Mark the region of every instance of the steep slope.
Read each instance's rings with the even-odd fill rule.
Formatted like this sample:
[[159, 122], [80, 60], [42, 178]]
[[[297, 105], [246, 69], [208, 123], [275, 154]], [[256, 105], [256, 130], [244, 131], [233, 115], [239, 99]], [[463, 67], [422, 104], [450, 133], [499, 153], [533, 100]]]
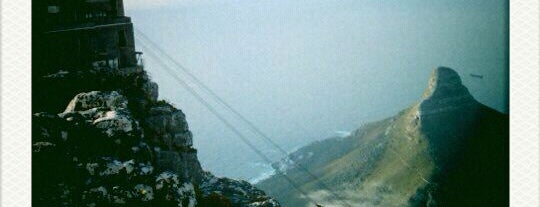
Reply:
[[136, 50], [134, 27], [130, 17], [126, 16], [122, 0], [72, 0], [44, 1], [34, 0], [32, 6], [32, 202], [34, 206], [84, 206], [91, 207], [114, 206], [161, 206], [192, 207], [196, 206], [277, 207], [279, 203], [245, 181], [216, 177], [201, 168], [193, 142], [193, 138], [184, 113], [179, 109], [163, 100], [158, 100], [158, 85], [151, 81], [145, 70], [142, 52]]
[[189, 129], [184, 113], [167, 102], [158, 100], [157, 84], [153, 83], [143, 69], [128, 71], [115, 70], [110, 68], [97, 68], [88, 70], [66, 69], [50, 74], [35, 73], [33, 79], [33, 105], [32, 130], [33, 134], [32, 149], [33, 202], [35, 206], [179, 206], [187, 207], [202, 206], [268, 207], [279, 206], [277, 202], [258, 189], [246, 182], [225, 178], [218, 178], [203, 170], [197, 158], [197, 150], [193, 148], [192, 135]]
[[[508, 201], [508, 116], [495, 111], [477, 102], [462, 84], [459, 75], [449, 68], [440, 67], [435, 69], [429, 81], [428, 87], [418, 103], [390, 118], [362, 126], [348, 137], [339, 139], [335, 138], [311, 144], [296, 151], [275, 165], [287, 166], [286, 174], [296, 180], [310, 196], [324, 206], [343, 206], [336, 199], [342, 199], [352, 206], [506, 206]], [[306, 199], [287, 186], [282, 178], [274, 176], [256, 185], [279, 200], [285, 206], [309, 206]], [[295, 165], [300, 165], [308, 169], [341, 197], [336, 198], [303, 172]]]

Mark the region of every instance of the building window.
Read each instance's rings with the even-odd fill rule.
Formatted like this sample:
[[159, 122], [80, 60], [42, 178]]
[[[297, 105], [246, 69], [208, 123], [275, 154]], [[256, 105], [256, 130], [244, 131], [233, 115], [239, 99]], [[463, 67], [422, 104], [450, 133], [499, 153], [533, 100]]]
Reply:
[[125, 33], [125, 31], [124, 30], [120, 30], [119, 32], [118, 30], [119, 46], [120, 47], [126, 47], [127, 45], [127, 39]]
[[47, 7], [48, 13], [54, 14], [59, 13], [60, 9], [58, 6], [49, 6]]

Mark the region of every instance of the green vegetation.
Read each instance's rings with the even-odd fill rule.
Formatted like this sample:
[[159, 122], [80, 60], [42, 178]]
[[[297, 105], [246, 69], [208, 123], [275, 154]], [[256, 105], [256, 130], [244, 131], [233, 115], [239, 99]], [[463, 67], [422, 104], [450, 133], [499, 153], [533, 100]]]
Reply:
[[[435, 116], [430, 116], [420, 122], [418, 115], [418, 104], [401, 112], [394, 117], [362, 126], [350, 136], [345, 138], [334, 138], [313, 143], [300, 149], [289, 156], [290, 159], [310, 170], [345, 201], [353, 206], [429, 206], [435, 202], [447, 204], [443, 206], [462, 206], [466, 200], [451, 199], [454, 197], [491, 203], [494, 207], [505, 203], [507, 189], [505, 185], [508, 165], [496, 160], [507, 160], [507, 144], [504, 140], [508, 137], [507, 117], [484, 106], [480, 106], [478, 111], [474, 108], [465, 110], [473, 115], [445, 113]], [[274, 176], [256, 185], [275, 198], [284, 206], [310, 206], [307, 199], [303, 197], [281, 177]], [[337, 200], [314, 180], [297, 168], [292, 167], [286, 171], [287, 175], [300, 184], [303, 190], [309, 193], [310, 197], [324, 206], [342, 206]], [[467, 173], [474, 173], [483, 168], [495, 170], [487, 179], [479, 177], [467, 178]], [[486, 192], [501, 196], [490, 199]], [[487, 150], [482, 147], [482, 142], [489, 143], [483, 146], [491, 146]], [[460, 188], [469, 189], [467, 196]], [[475, 155], [474, 151], [488, 154]], [[495, 167], [504, 168], [496, 171]], [[466, 121], [472, 117], [472, 121]], [[455, 173], [448, 175], [450, 171]], [[459, 155], [465, 153], [463, 157]]]
[[[299, 160], [297, 163], [305, 167], [318, 176], [322, 182], [331, 188], [351, 203], [364, 203], [387, 206], [402, 205], [408, 203], [408, 198], [413, 195], [418, 187], [422, 187], [425, 183], [420, 175], [428, 177], [432, 166], [426, 152], [426, 145], [419, 134], [407, 131], [410, 121], [412, 110], [408, 109], [395, 117], [364, 125], [348, 137], [340, 139], [336, 138], [314, 143], [298, 151], [297, 153], [314, 154], [314, 159]], [[304, 206], [307, 201], [287, 185], [282, 178], [274, 177], [258, 184], [259, 187], [274, 196], [286, 206]], [[298, 169], [291, 169], [286, 173], [299, 183], [303, 183], [302, 188], [306, 191], [312, 193], [312, 199], [319, 200], [322, 204], [330, 205], [337, 201], [327, 193], [320, 191], [321, 187], [318, 182], [306, 176]]]

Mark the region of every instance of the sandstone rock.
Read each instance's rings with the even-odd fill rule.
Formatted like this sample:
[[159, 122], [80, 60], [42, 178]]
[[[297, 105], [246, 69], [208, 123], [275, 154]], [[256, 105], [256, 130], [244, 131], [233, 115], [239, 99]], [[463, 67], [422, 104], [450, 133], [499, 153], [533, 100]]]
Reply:
[[179, 204], [187, 203], [187, 207], [193, 207], [197, 204], [196, 195], [195, 189], [193, 183], [187, 182], [181, 183], [180, 180], [176, 174], [168, 172], [163, 172], [157, 176], [156, 181], [155, 190], [156, 188], [156, 194], [160, 194], [164, 197], [170, 199], [167, 201], [173, 201]]
[[[206, 174], [202, 169], [197, 157], [196, 150], [192, 148], [192, 136], [183, 112], [163, 101], [151, 103], [149, 108], [133, 106], [128, 110], [128, 98], [115, 91], [108, 92], [93, 91], [76, 94], [62, 114], [36, 113], [33, 117], [33, 162], [35, 179], [40, 181], [35, 186], [35, 201], [56, 206], [185, 206], [194, 207], [201, 200], [204, 206], [205, 196], [199, 197], [195, 190], [197, 185], [204, 185], [204, 192], [219, 195], [226, 203], [230, 200], [233, 206], [280, 206], [277, 202], [246, 182], [219, 178], [214, 185], [203, 181]], [[148, 97], [130, 97], [130, 101], [157, 99], [157, 85], [148, 81], [143, 95]], [[143, 123], [141, 128], [138, 120], [134, 117], [135, 112]]]
[[72, 119], [78, 115], [83, 117], [97, 128], [102, 129], [107, 135], [111, 137], [118, 133], [122, 133], [129, 134], [129, 133], [139, 129], [138, 122], [132, 118], [128, 109], [127, 108], [127, 99], [115, 91], [109, 92], [92, 91], [87, 93], [81, 93], [75, 96], [71, 101], [64, 112], [58, 115], [61, 117], [67, 119]]
[[147, 136], [156, 142], [160, 143], [169, 150], [189, 148], [192, 146], [192, 135], [189, 129], [183, 112], [175, 108], [170, 104], [163, 102], [158, 105], [151, 107], [148, 114], [144, 122], [147, 129]]
[[128, 111], [124, 110], [120, 110], [116, 111], [108, 111], [104, 113], [98, 114], [96, 119], [92, 123], [98, 128], [103, 129], [109, 136], [113, 136], [114, 133], [118, 132], [122, 132], [127, 133], [133, 130], [136, 124], [136, 121], [132, 119], [129, 115]]
[[452, 69], [445, 67], [438, 67], [433, 72], [430, 78], [428, 87], [424, 93], [418, 111], [420, 117], [427, 115], [451, 111], [460, 108], [473, 108], [477, 103], [468, 90], [462, 83], [460, 76]]
[[194, 182], [198, 182], [201, 178], [203, 171], [198, 160], [197, 156], [195, 151], [181, 151], [163, 150], [155, 151], [156, 155], [156, 165], [159, 171], [170, 171], [175, 173], [183, 179], [191, 180]]
[[214, 193], [229, 198], [233, 206], [238, 207], [277, 207], [281, 205], [274, 199], [269, 197], [262, 191], [256, 188], [247, 182], [243, 181], [235, 180], [227, 178], [218, 178], [209, 173], [206, 173], [200, 186], [201, 192], [202, 190], [204, 196], [208, 196]]
[[158, 87], [157, 83], [147, 80], [148, 81], [144, 83], [142, 87], [142, 90], [144, 93], [145, 98], [151, 102], [156, 102], [158, 98]]
[[112, 109], [121, 108], [127, 108], [127, 99], [115, 91], [109, 92], [92, 91], [87, 93], [80, 93], [75, 96], [71, 101], [66, 108], [64, 112], [65, 113], [69, 112], [82, 111], [94, 108], [103, 107]]
[[179, 148], [184, 147], [191, 147], [193, 144], [192, 139], [192, 135], [191, 131], [186, 131], [182, 133], [178, 133], [174, 134], [174, 138], [173, 138], [172, 142], [174, 146]]

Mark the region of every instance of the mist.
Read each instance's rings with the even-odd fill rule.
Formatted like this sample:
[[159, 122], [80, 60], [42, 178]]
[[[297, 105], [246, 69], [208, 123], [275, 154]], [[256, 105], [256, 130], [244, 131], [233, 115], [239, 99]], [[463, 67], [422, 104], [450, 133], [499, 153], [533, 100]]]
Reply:
[[[316, 140], [345, 135], [362, 124], [391, 116], [418, 101], [426, 87], [431, 70], [438, 66], [446, 66], [456, 70], [474, 97], [482, 103], [504, 113], [508, 113], [508, 59], [507, 2], [503, 0], [479, 0], [475, 1], [455, 0], [424, 1], [416, 0], [399, 1], [353, 0], [326, 1], [322, 0], [301, 0], [251, 1], [247, 0], [183, 1], [137, 1], [125, 1], [126, 16], [131, 16], [135, 25], [236, 109], [253, 122], [288, 152]], [[202, 167], [218, 175], [255, 181], [271, 169], [246, 145], [190, 94], [163, 71], [155, 60], [145, 54], [145, 68], [159, 85], [160, 99], [168, 100], [181, 109], [186, 115]], [[248, 130], [245, 125], [228, 112], [216, 105], [217, 109], [256, 144], [267, 156], [279, 160], [283, 155]], [[470, 73], [483, 75], [483, 79], [471, 77]], [[146, 52], [139, 46], [138, 51]]]

